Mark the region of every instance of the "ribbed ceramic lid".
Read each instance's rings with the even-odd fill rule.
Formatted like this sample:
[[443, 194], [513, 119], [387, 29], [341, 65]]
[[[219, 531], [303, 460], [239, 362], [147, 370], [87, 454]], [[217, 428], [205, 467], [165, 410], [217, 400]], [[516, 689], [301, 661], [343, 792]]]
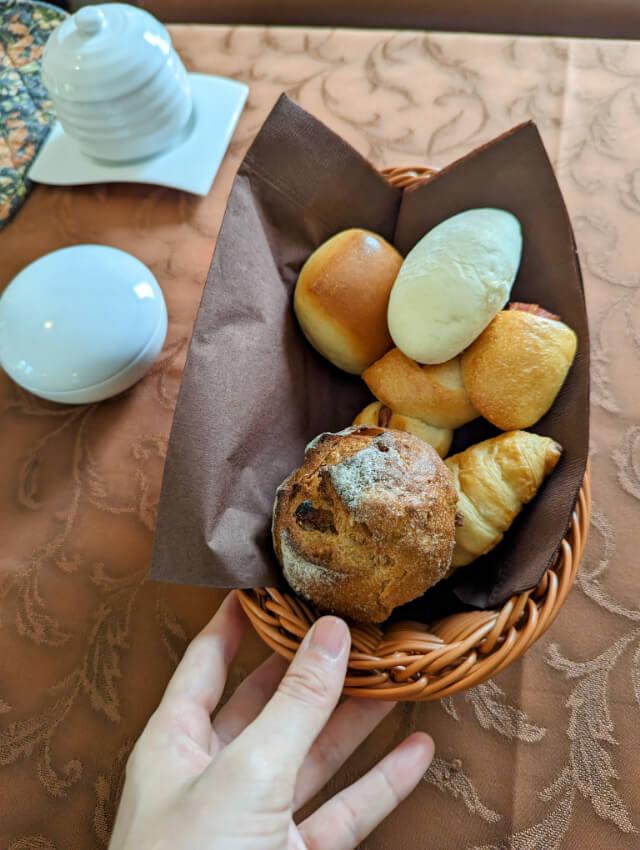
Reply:
[[171, 47], [170, 36], [162, 24], [146, 11], [126, 4], [112, 3], [84, 7], [67, 19], [52, 33], [45, 47], [42, 63], [42, 79], [52, 95], [74, 101], [100, 101], [120, 96], [134, 90], [151, 78], [167, 60]]

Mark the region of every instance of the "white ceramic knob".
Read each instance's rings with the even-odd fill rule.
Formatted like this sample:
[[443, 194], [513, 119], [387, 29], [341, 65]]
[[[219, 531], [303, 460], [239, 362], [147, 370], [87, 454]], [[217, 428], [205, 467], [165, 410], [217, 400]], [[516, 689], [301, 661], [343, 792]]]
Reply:
[[98, 8], [91, 6], [80, 8], [75, 17], [75, 22], [78, 30], [84, 34], [89, 35], [95, 34], [107, 24], [103, 13]]
[[151, 156], [171, 146], [186, 126], [192, 113], [192, 101], [188, 77], [164, 26], [146, 11], [126, 4], [110, 3], [83, 7], [54, 30], [44, 49], [42, 63], [42, 78], [51, 95], [57, 116], [66, 132], [77, 141], [85, 154], [109, 161], [125, 161]]
[[156, 360], [166, 337], [167, 313], [163, 295], [153, 274], [143, 263], [123, 251], [101, 245], [81, 245], [62, 249], [46, 255], [27, 266], [13, 279], [0, 298], [0, 364], [10, 377], [26, 389], [45, 399], [72, 404], [95, 402], [123, 391], [138, 381]]

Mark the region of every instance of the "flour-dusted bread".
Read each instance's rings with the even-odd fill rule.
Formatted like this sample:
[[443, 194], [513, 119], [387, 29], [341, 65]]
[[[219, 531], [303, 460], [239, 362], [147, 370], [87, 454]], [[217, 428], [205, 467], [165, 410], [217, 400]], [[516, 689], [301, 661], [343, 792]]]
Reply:
[[462, 372], [466, 388], [474, 405], [487, 420], [502, 430], [511, 430], [531, 427], [549, 410], [562, 386], [575, 356], [577, 347], [577, 337], [574, 331], [551, 314], [533, 305], [517, 304], [508, 310], [499, 312], [486, 329], [462, 356]]
[[370, 425], [408, 432], [418, 437], [433, 446], [441, 457], [445, 457], [451, 445], [453, 438], [453, 429], [438, 427], [415, 418], [406, 416], [395, 412], [380, 402], [376, 400], [364, 408], [353, 421], [352, 425]]
[[362, 377], [375, 397], [395, 412], [421, 420], [437, 427], [451, 429], [459, 427], [477, 417], [479, 413], [473, 406], [463, 383], [459, 356], [439, 365], [424, 366], [406, 356], [397, 348], [393, 348], [364, 372]]
[[450, 360], [462, 352], [483, 330], [507, 302], [520, 262], [522, 247], [522, 233], [518, 219], [506, 210], [482, 208], [464, 211], [443, 221], [427, 233], [411, 250], [404, 261], [392, 289], [388, 309], [388, 326], [395, 345], [407, 356], [421, 363], [436, 364]]
[[303, 332], [310, 343], [325, 357], [339, 368], [351, 373], [360, 374], [372, 363], [393, 346], [387, 326], [387, 308], [390, 291], [403, 260], [395, 248], [378, 235], [362, 229], [350, 229], [337, 234], [321, 245], [309, 258], [301, 269], [294, 293], [294, 310]]
[[444, 576], [450, 564], [454, 540], [457, 494], [449, 472], [433, 448], [409, 433], [359, 425], [337, 433], [322, 433], [307, 446], [303, 466], [293, 472], [278, 489], [274, 506], [272, 533], [275, 550], [286, 579], [295, 592], [323, 610], [364, 622], [382, 622], [394, 608], [419, 596]]
[[467, 564], [494, 548], [501, 540], [524, 505], [533, 499], [545, 478], [554, 470], [562, 453], [562, 447], [551, 438], [524, 431], [511, 431], [474, 445], [462, 452], [451, 456], [445, 462], [452, 475], [459, 494], [458, 509], [463, 518], [456, 530], [456, 542], [452, 562], [453, 568]]

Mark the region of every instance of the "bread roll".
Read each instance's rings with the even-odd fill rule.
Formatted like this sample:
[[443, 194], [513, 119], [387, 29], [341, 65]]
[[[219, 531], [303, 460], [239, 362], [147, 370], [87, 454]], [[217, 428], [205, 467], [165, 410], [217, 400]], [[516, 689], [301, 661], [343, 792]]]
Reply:
[[445, 462], [453, 477], [459, 495], [458, 512], [464, 517], [456, 529], [456, 542], [452, 562], [453, 568], [467, 564], [494, 548], [500, 541], [524, 505], [533, 499], [543, 481], [554, 469], [562, 453], [562, 447], [552, 439], [524, 431], [511, 431], [474, 445], [463, 452], [450, 457]]
[[522, 247], [522, 236], [519, 222], [511, 213], [497, 209], [472, 209], [446, 219], [426, 234], [409, 253], [403, 263], [392, 290], [388, 310], [388, 326], [395, 345], [409, 357], [421, 363], [436, 364], [445, 362], [460, 354], [482, 331], [506, 303], [519, 266]]
[[352, 425], [370, 425], [404, 431], [418, 437], [433, 446], [441, 457], [446, 456], [453, 439], [453, 430], [448, 428], [442, 428], [434, 426], [415, 418], [396, 413], [377, 400], [364, 408], [353, 421]]
[[573, 330], [560, 321], [528, 310], [511, 309], [499, 313], [481, 335], [462, 356], [462, 373], [467, 390], [474, 405], [487, 420], [503, 431], [531, 427], [549, 410], [563, 384], [577, 350], [577, 337]]
[[289, 476], [277, 490], [272, 527], [275, 551], [287, 580], [294, 591], [323, 610], [364, 622], [381, 622], [389, 616], [393, 608], [419, 596], [446, 574], [453, 550], [457, 495], [448, 471], [432, 447], [409, 433], [359, 425], [341, 432], [322, 434], [306, 447], [304, 465]]
[[351, 373], [360, 374], [392, 346], [386, 320], [386, 313], [390, 291], [402, 262], [401, 254], [381, 237], [366, 230], [350, 229], [337, 234], [324, 243], [311, 255], [302, 268], [296, 285], [294, 297], [294, 310], [303, 332], [310, 343], [325, 357], [339, 368]]
[[395, 412], [421, 420], [442, 428], [457, 428], [477, 417], [478, 413], [472, 405], [463, 382], [459, 357], [445, 363], [433, 366], [424, 366], [409, 358], [397, 348], [392, 349], [364, 372], [362, 377], [375, 397]]

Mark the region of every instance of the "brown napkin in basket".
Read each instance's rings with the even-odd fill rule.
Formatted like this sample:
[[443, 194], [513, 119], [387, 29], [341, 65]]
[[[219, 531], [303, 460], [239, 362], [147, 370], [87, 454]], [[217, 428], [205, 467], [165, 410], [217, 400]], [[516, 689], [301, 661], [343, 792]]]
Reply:
[[[487, 608], [537, 583], [552, 559], [566, 531], [585, 469], [588, 440], [588, 335], [583, 293], [572, 233], [563, 200], [535, 125], [527, 122], [448, 167], [420, 189], [403, 193], [389, 185], [355, 150], [283, 95], [245, 157], [234, 182], [195, 326], [170, 438], [156, 529], [151, 575], [152, 579], [218, 587], [256, 587], [283, 583], [270, 541], [271, 510], [276, 486], [302, 460], [305, 444], [320, 431], [345, 428], [371, 397], [361, 381], [334, 368], [310, 347], [299, 330], [291, 306], [293, 288], [301, 265], [315, 248], [335, 232], [354, 226], [377, 231], [406, 253], [431, 227], [452, 214], [476, 206], [496, 206], [512, 211], [522, 224], [525, 241], [522, 261], [512, 300], [539, 302], [574, 327], [580, 339], [577, 359], [553, 409], [533, 430], [555, 437], [566, 449], [559, 466], [498, 548], [410, 606], [408, 614], [430, 618], [466, 604]], [[480, 419], [458, 431], [453, 452], [496, 432]]]

